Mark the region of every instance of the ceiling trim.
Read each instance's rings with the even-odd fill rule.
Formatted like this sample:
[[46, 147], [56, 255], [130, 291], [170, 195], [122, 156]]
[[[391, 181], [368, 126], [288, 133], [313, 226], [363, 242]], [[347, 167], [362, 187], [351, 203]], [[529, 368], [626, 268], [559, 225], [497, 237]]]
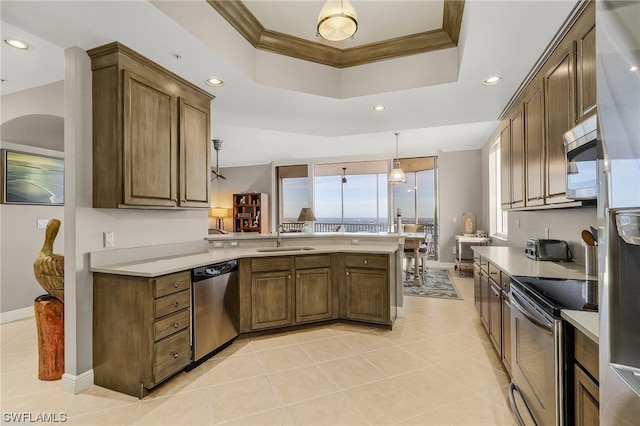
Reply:
[[441, 29], [404, 36], [393, 39], [345, 49], [341, 49], [266, 29], [241, 1], [207, 0], [208, 4], [213, 8], [237, 30], [254, 48], [338, 68], [345, 68], [374, 62], [382, 60], [412, 55], [442, 49], [457, 47], [465, 0], [444, 0], [443, 25]]

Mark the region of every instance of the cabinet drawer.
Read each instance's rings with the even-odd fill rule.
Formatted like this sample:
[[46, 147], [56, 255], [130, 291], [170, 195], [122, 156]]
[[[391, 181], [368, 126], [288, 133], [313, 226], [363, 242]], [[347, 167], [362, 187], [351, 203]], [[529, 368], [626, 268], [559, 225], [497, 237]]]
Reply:
[[356, 267], [379, 268], [388, 268], [388, 257], [383, 255], [376, 255], [354, 254], [350, 254], [345, 256], [346, 267]]
[[156, 298], [181, 291], [189, 289], [190, 283], [190, 272], [183, 272], [175, 274], [167, 275], [156, 278], [155, 283], [155, 296]]
[[154, 363], [153, 367], [154, 383], [156, 384], [167, 377], [188, 365], [190, 361], [190, 335], [189, 328], [186, 329], [159, 342], [154, 345]]
[[288, 270], [292, 269], [293, 262], [293, 258], [290, 256], [274, 256], [276, 257], [256, 258], [251, 259], [251, 268], [252, 272], [277, 271], [281, 271]]
[[507, 274], [504, 272], [502, 272], [501, 275], [501, 286], [503, 290], [504, 291], [508, 293], [510, 289], [510, 283], [511, 277]]
[[500, 285], [501, 281], [501, 272], [499, 268], [498, 268], [493, 264], [489, 262], [487, 266], [487, 270], [490, 278], [495, 284]]
[[190, 306], [190, 291], [183, 291], [181, 292], [172, 294], [165, 296], [161, 298], [155, 299], [154, 303], [155, 311], [155, 318], [159, 318], [161, 317], [183, 309]]
[[575, 345], [575, 360], [594, 378], [599, 381], [599, 348], [597, 344], [577, 329], [575, 331], [574, 343]]
[[299, 256], [295, 257], [295, 268], [298, 269], [319, 268], [324, 267], [330, 267], [330, 255], [308, 255], [306, 256]]
[[481, 270], [482, 270], [488, 274], [488, 267], [489, 263], [487, 259], [482, 257], [480, 257], [479, 265], [480, 265]]
[[188, 309], [185, 309], [181, 311], [158, 320], [154, 324], [154, 340], [157, 341], [189, 326], [190, 324], [190, 313]]

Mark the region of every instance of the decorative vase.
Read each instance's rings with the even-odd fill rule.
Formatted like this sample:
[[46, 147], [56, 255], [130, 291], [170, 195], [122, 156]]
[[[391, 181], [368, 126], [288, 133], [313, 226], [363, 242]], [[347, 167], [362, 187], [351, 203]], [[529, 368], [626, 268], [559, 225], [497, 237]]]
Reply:
[[471, 212], [465, 212], [462, 216], [461, 228], [463, 235], [467, 236], [471, 236], [475, 235], [477, 228], [476, 218], [476, 214]]

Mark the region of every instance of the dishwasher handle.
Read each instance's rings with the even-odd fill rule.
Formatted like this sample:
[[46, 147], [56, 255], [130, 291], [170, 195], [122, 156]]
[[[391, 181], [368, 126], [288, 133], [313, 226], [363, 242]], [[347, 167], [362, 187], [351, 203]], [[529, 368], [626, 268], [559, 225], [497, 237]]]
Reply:
[[196, 268], [192, 270], [192, 281], [195, 282], [218, 276], [224, 275], [238, 270], [238, 264], [237, 260], [232, 260], [225, 262], [219, 263]]

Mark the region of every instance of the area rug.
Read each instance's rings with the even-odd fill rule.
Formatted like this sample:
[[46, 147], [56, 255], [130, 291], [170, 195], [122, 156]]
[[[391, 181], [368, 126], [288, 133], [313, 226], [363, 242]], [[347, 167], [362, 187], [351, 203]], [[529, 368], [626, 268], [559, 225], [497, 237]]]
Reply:
[[404, 280], [404, 295], [411, 296], [415, 296], [441, 298], [462, 300], [457, 291], [451, 279], [448, 269], [428, 268], [426, 276], [420, 279], [420, 286], [415, 286], [413, 280]]

